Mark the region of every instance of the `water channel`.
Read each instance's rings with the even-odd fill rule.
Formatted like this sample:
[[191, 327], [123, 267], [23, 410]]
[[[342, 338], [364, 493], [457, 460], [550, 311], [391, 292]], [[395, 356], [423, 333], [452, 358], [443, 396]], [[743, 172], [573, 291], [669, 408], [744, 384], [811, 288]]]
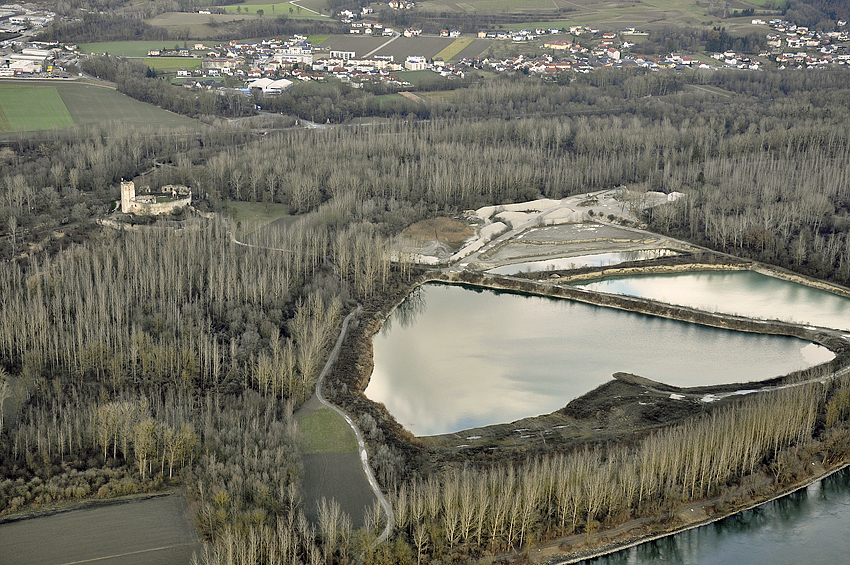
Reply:
[[594, 291], [648, 298], [673, 304], [698, 308], [704, 310], [764, 319], [776, 319], [850, 331], [850, 300], [825, 291], [749, 271], [706, 272], [618, 277], [576, 285]]
[[552, 412], [610, 379], [614, 371], [628, 372], [677, 386], [689, 386], [758, 381], [824, 362], [834, 356], [828, 350], [799, 339], [733, 332], [563, 300], [428, 283], [415, 291], [397, 308], [374, 339], [374, 370], [365, 396], [385, 405], [398, 422], [417, 436], [443, 434]]
[[748, 511], [740, 513], [715, 523], [631, 548], [600, 558], [582, 562], [583, 565], [654, 565], [660, 564], [739, 565], [797, 565], [803, 563], [818, 565], [833, 565], [850, 561], [850, 468], [844, 470], [795, 493]]

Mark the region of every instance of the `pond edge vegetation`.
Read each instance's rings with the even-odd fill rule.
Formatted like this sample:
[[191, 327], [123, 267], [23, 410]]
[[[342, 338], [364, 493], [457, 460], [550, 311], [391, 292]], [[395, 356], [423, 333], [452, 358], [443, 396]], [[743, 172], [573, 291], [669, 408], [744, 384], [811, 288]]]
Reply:
[[[328, 396], [350, 414], [357, 414], [378, 478], [396, 510], [396, 534], [407, 541], [418, 562], [428, 557], [526, 562], [532, 550], [549, 550], [549, 563], [571, 563], [603, 555], [709, 523], [779, 498], [814, 483], [850, 463], [850, 442], [836, 428], [847, 428], [850, 404], [850, 343], [839, 332], [797, 324], [710, 313], [638, 298], [602, 294], [561, 285], [564, 279], [530, 280], [519, 277], [487, 276], [475, 272], [447, 273], [420, 271], [407, 289], [367, 305], [364, 318], [341, 355], [347, 362], [338, 364], [328, 380]], [[511, 524], [507, 542], [495, 535], [488, 547], [473, 543], [474, 522], [469, 522], [476, 490], [499, 487], [510, 492], [515, 481], [516, 500], [528, 499], [532, 487], [520, 478], [523, 473], [534, 475], [539, 482], [549, 464], [568, 456], [590, 457], [603, 468], [621, 462], [617, 445], [591, 439], [560, 452], [512, 446], [496, 447], [499, 459], [434, 446], [427, 438], [417, 438], [400, 426], [383, 406], [366, 399], [362, 392], [366, 387], [372, 371], [371, 337], [414, 288], [432, 282], [567, 299], [724, 329], [794, 337], [825, 346], [837, 355], [832, 361], [809, 369], [764, 381], [760, 384], [784, 384], [819, 376], [821, 383], [793, 387], [809, 397], [808, 421], [801, 424], [808, 432], [775, 444], [750, 463], [749, 471], [722, 481], [713, 496], [683, 495], [653, 510], [619, 509], [620, 515], [595, 518], [592, 509], [587, 509], [587, 523], [573, 522], [573, 531], [556, 532], [543, 516], [536, 532], [522, 522], [532, 510], [520, 508], [505, 510], [504, 519]], [[709, 252], [708, 261], [704, 254], [672, 260], [679, 265], [656, 265], [671, 258], [652, 261], [645, 267], [597, 267], [581, 279], [638, 271], [675, 272], [682, 270], [752, 270], [847, 296], [847, 289], [749, 261]], [[670, 433], [723, 411], [747, 412], [759, 399], [737, 399], [705, 410], [710, 415], [674, 421], [634, 432], [624, 443], [628, 451], [660, 434]], [[678, 509], [687, 503], [704, 507], [693, 519], [683, 521]], [[399, 558], [397, 544], [373, 556], [372, 562]], [[737, 384], [718, 387], [696, 387], [699, 391], [737, 389]], [[617, 536], [605, 534], [610, 528], [626, 528]], [[412, 524], [410, 514], [431, 518]], [[430, 501], [440, 493], [452, 502]], [[549, 272], [528, 275], [541, 278], [554, 276]], [[551, 509], [554, 486], [550, 486], [548, 505]], [[516, 524], [507, 516], [516, 511]], [[458, 513], [450, 519], [443, 513]], [[572, 402], [580, 403], [588, 394]]]

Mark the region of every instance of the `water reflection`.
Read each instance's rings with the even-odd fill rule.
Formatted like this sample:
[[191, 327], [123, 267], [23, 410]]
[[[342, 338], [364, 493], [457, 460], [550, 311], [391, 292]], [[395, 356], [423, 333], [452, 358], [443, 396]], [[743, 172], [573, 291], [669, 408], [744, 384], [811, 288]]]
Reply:
[[645, 565], [665, 563], [713, 565], [753, 565], [767, 563], [774, 565], [795, 565], [802, 563], [829, 565], [848, 562], [850, 522], [850, 469], [846, 469], [807, 488], [752, 510], [740, 513], [706, 526], [650, 542], [600, 558], [581, 562], [587, 565]]
[[640, 275], [613, 278], [576, 285], [589, 290], [648, 298], [673, 304], [697, 308], [705, 310], [765, 319], [775, 319], [841, 329], [850, 329], [850, 299], [824, 291], [750, 271], [705, 272], [659, 275]]
[[629, 372], [678, 386], [689, 386], [762, 380], [832, 358], [830, 351], [793, 338], [733, 332], [567, 301], [430, 284], [421, 286], [412, 306], [399, 307], [404, 321], [374, 336], [374, 370], [365, 394], [374, 401], [384, 403], [398, 421], [416, 435], [433, 435], [498, 423], [504, 423], [557, 410], [571, 400], [608, 381], [615, 371]]
[[388, 333], [392, 328], [394, 323], [398, 323], [403, 328], [408, 328], [415, 322], [418, 315], [426, 312], [427, 306], [424, 295], [420, 287], [415, 287], [402, 302], [397, 306], [392, 315], [387, 318], [381, 329], [382, 334]]

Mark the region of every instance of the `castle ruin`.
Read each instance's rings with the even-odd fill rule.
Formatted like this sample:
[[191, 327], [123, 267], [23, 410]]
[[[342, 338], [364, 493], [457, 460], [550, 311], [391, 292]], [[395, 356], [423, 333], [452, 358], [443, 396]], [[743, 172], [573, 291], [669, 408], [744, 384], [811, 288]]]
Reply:
[[160, 215], [171, 214], [176, 210], [191, 204], [191, 191], [188, 187], [179, 185], [169, 185], [162, 187], [162, 192], [158, 194], [151, 194], [136, 196], [134, 181], [121, 181], [121, 211], [126, 214], [145, 215]]

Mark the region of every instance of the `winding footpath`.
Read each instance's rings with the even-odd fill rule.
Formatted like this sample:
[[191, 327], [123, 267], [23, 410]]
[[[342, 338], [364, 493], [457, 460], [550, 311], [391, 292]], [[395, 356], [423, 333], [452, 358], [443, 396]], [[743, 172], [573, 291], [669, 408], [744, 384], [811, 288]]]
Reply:
[[385, 528], [373, 544], [374, 546], [387, 540], [394, 526], [394, 515], [388, 502], [378, 485], [368, 461], [368, 455], [362, 434], [349, 415], [327, 400], [324, 396], [322, 390], [324, 380], [337, 358], [348, 329], [349, 322], [362, 311], [362, 306], [358, 304], [357, 308], [346, 316], [342, 324], [340, 334], [316, 383], [315, 394], [320, 403], [329, 408], [344, 418], [355, 434], [357, 440], [359, 453], [364, 473], [376, 497], [384, 510], [387, 518]]
[[[342, 323], [339, 336], [316, 382], [315, 395], [318, 401], [324, 406], [332, 410], [343, 418], [354, 432], [357, 441], [359, 454], [363, 471], [374, 494], [384, 511], [387, 519], [384, 530], [373, 543], [373, 547], [387, 540], [394, 527], [394, 516], [391, 506], [380, 488], [368, 461], [368, 454], [362, 434], [358, 427], [353, 421], [350, 416], [326, 399], [322, 391], [324, 381], [326, 377], [336, 360], [347, 332], [350, 321], [362, 311], [362, 305], [358, 304], [357, 308], [348, 314]], [[228, 227], [228, 233], [232, 243], [247, 247], [292, 253], [290, 250], [257, 246], [238, 241]], [[337, 267], [325, 259], [333, 268], [336, 274]]]

